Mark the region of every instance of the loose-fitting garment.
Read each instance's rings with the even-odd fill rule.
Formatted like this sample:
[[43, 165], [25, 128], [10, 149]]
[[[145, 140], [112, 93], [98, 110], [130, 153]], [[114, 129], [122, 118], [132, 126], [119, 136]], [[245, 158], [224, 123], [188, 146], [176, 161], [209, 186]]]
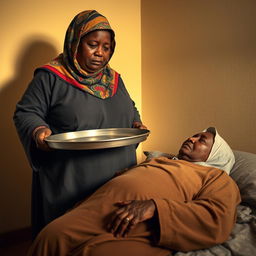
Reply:
[[[160, 157], [138, 166], [106, 183], [91, 196], [76, 207], [44, 228], [32, 245], [29, 255], [52, 256], [62, 255], [85, 256], [94, 256], [101, 255], [108, 256], [123, 255], [153, 256], [168, 255], [172, 250], [187, 251], [205, 248], [224, 242], [228, 237], [235, 222], [236, 216], [236, 207], [240, 201], [240, 194], [236, 184], [224, 171], [211, 167], [202, 166], [181, 160], [172, 160], [164, 157]], [[116, 202], [135, 199], [140, 200], [153, 199], [157, 208], [157, 213], [155, 217], [147, 221], [140, 223], [124, 238], [116, 238], [106, 228], [111, 213], [117, 209]]]
[[37, 72], [34, 78], [22, 98], [17, 107], [14, 117], [15, 124], [33, 170], [32, 209], [32, 224], [35, 234], [45, 225], [57, 217], [61, 215], [78, 201], [88, 195], [100, 186], [113, 177], [116, 172], [136, 164], [136, 145], [102, 150], [56, 150], [49, 152], [44, 152], [36, 148], [35, 143], [32, 138], [32, 133], [35, 128], [43, 125], [47, 126], [52, 130], [53, 134], [91, 129], [110, 128], [131, 128], [134, 121], [140, 121], [139, 115], [120, 77], [116, 94], [112, 97], [103, 100], [87, 93], [69, 84], [54, 74], [42, 70]]

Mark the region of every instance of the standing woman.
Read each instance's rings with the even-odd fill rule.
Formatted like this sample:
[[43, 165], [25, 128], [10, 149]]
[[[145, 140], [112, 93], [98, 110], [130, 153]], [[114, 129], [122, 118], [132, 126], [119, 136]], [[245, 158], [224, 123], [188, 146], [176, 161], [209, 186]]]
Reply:
[[115, 50], [115, 35], [107, 19], [96, 11], [83, 11], [75, 16], [68, 28], [66, 34], [63, 53], [47, 64], [35, 70], [34, 77], [17, 106], [14, 116], [14, 121], [21, 141], [23, 145], [33, 171], [32, 198], [32, 227], [34, 236], [48, 223], [63, 214], [76, 203], [91, 193], [114, 176], [116, 172], [136, 164], [136, 145], [109, 149], [72, 151], [73, 150], [50, 150], [44, 140], [49, 135], [59, 133], [92, 129], [117, 128], [146, 128], [142, 123], [138, 112], [125, 87], [120, 75], [110, 67], [108, 63]]

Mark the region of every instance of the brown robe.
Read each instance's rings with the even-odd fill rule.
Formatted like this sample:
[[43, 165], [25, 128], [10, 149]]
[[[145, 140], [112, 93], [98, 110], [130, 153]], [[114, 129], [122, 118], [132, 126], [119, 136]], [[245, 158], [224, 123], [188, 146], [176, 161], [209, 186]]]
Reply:
[[[223, 171], [212, 167], [201, 166], [182, 160], [172, 160], [164, 157], [160, 157], [138, 166], [106, 183], [90, 197], [79, 205], [51, 223], [42, 230], [32, 245], [29, 255], [51, 256], [68, 255], [99, 256], [97, 255], [112, 256], [116, 255], [151, 256], [169, 255], [171, 250], [186, 251], [207, 248], [223, 242], [228, 238], [236, 219], [236, 207], [240, 201], [240, 196], [238, 188], [234, 181]], [[135, 199], [140, 200], [153, 199], [157, 207], [157, 216], [150, 220], [140, 223], [124, 238], [117, 238], [105, 229], [110, 214], [117, 209], [116, 202]]]

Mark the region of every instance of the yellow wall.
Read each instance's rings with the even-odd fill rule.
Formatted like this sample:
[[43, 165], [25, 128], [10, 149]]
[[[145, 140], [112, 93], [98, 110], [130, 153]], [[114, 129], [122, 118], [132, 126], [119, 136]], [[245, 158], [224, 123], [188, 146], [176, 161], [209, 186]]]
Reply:
[[252, 0], [241, 1], [237, 0], [212, 0], [208, 1], [202, 0], [185, 1], [173, 0], [141, 0], [142, 20], [142, 105], [144, 122], [152, 132], [149, 138], [143, 145], [143, 150], [157, 150], [168, 152], [177, 153], [181, 142], [188, 136], [209, 126], [216, 126], [220, 133], [230, 144], [235, 149], [256, 153], [256, 117], [255, 113], [256, 107], [256, 35], [255, 30], [256, 18], [255, 14], [256, 6], [256, 1]]
[[15, 105], [32, 76], [33, 69], [49, 60], [61, 51], [66, 28], [70, 21], [76, 13], [85, 9], [95, 9], [108, 17], [116, 33], [117, 43], [116, 51], [111, 61], [111, 66], [120, 72], [132, 97], [141, 111], [141, 97], [142, 98], [143, 120], [152, 133], [146, 142], [143, 142], [143, 150], [158, 150], [176, 153], [182, 140], [187, 136], [210, 125], [215, 125], [233, 148], [256, 153], [256, 117], [255, 113], [256, 77], [256, 37], [255, 30], [256, 18], [254, 14], [256, 4], [255, 0], [212, 0], [208, 1], [202, 0], [185, 1], [173, 0], [135, 0], [125, 1], [113, 0], [83, 1], [62, 1], [60, 7], [57, 1], [46, 0], [43, 2], [10, 0], [1, 5], [0, 21], [2, 25], [1, 31], [0, 94], [0, 139], [2, 147], [0, 158], [1, 162], [0, 197], [0, 233], [29, 225], [30, 221], [30, 194], [31, 172], [13, 126], [12, 117]]
[[57, 1], [47, 0], [43, 1], [25, 0], [21, 1], [9, 0], [1, 4], [0, 12], [1, 34], [1, 43], [0, 54], [1, 58], [0, 67], [1, 74], [0, 79], [0, 133], [1, 149], [0, 160], [1, 164], [0, 195], [0, 233], [28, 226], [30, 222], [30, 200], [31, 172], [19, 141], [12, 121], [12, 117], [15, 106], [31, 79], [34, 68], [47, 62], [61, 52], [66, 29], [72, 19], [78, 12], [88, 9], [95, 9], [107, 17], [116, 33], [116, 51], [110, 63], [112, 67], [121, 73], [127, 87], [139, 110], [141, 109], [141, 47], [140, 14], [140, 0], [125, 1], [113, 0], [84, 1], [80, 0], [72, 1]]

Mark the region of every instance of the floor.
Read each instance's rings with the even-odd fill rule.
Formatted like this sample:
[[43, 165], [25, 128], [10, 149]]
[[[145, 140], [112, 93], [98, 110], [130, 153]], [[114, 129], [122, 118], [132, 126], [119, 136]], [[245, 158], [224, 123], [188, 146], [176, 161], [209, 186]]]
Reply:
[[26, 256], [31, 243], [31, 228], [29, 227], [25, 227], [27, 228], [24, 228], [0, 235], [0, 256]]
[[14, 244], [9, 244], [11, 245], [1, 247], [0, 250], [0, 255], [3, 256], [26, 256], [27, 254], [28, 249], [30, 245], [30, 241], [24, 241], [22, 242], [18, 242]]

